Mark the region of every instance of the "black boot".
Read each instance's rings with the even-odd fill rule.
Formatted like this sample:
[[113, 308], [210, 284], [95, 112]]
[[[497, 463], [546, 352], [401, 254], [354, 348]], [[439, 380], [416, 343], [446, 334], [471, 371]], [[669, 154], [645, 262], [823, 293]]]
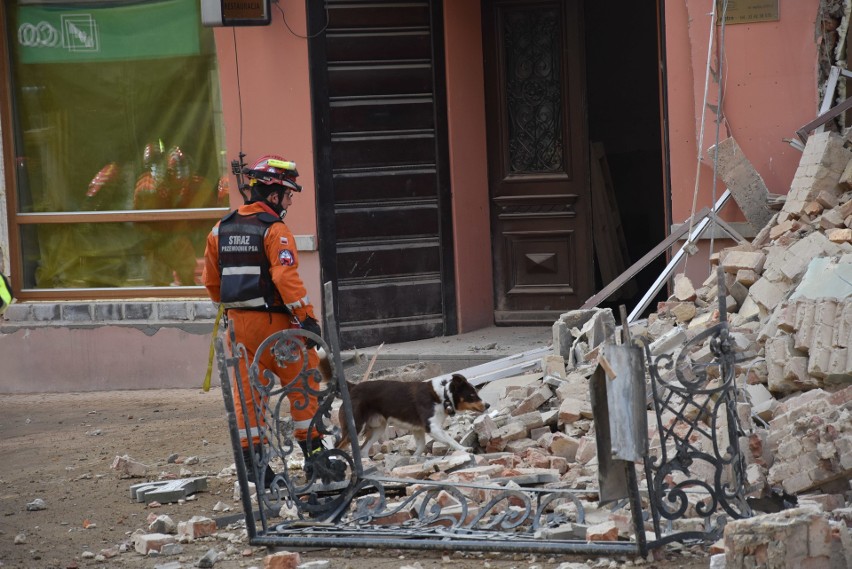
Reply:
[[312, 440], [312, 448], [309, 448], [307, 441], [301, 440], [297, 441], [302, 451], [305, 458], [304, 470], [306, 479], [309, 481], [313, 479], [314, 475], [325, 484], [342, 481], [346, 479], [346, 465], [344, 461], [337, 458], [332, 458], [323, 453], [322, 438]]
[[[247, 472], [247, 477], [249, 482], [256, 483], [255, 478], [255, 463], [253, 459], [251, 451], [247, 448], [243, 448], [243, 457]], [[264, 488], [270, 488], [275, 475], [269, 464], [266, 464], [264, 471]]]
[[[302, 451], [304, 458], [304, 470], [306, 479], [310, 480], [313, 476], [314, 471], [313, 467], [316, 455], [312, 451], [308, 449], [307, 441], [303, 440], [297, 440], [298, 443]], [[318, 453], [321, 449], [317, 448], [315, 452]]]

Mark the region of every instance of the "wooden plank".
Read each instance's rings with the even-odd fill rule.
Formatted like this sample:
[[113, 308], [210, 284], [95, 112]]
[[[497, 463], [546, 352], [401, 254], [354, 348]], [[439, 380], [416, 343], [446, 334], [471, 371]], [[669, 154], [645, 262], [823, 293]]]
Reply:
[[592, 218], [593, 242], [596, 259], [603, 282], [608, 283], [617, 277], [620, 272], [616, 244], [613, 234], [614, 228], [608, 201], [605, 194], [606, 190], [599, 161], [592, 151], [590, 163], [590, 172], [592, 200]]
[[[603, 143], [592, 143], [590, 150], [590, 171], [593, 214], [592, 225], [595, 251], [603, 283], [608, 284], [618, 277], [625, 269], [629, 261], [629, 255], [621, 221], [618, 205], [605, 153]], [[635, 292], [635, 283], [629, 282], [622, 287], [621, 296], [632, 296]]]
[[[619, 253], [619, 273], [623, 272], [629, 262], [630, 256], [625, 236], [619, 207], [604, 147], [602, 143], [592, 143], [592, 154], [597, 160], [600, 166], [600, 170], [604, 183], [605, 196], [610, 209], [610, 215], [614, 229], [614, 233]], [[628, 295], [633, 294], [630, 291]]]
[[808, 137], [808, 133], [818, 126], [824, 124], [828, 121], [838, 116], [852, 107], [852, 97], [849, 97], [827, 112], [822, 114], [812, 121], [800, 128], [800, 129], [795, 132], [802, 142], [806, 143]]
[[[826, 113], [831, 107], [836, 91], [837, 84], [840, 76], [840, 68], [837, 66], [832, 66], [826, 84], [824, 96], [819, 111], [819, 115]], [[823, 123], [815, 129], [815, 133], [823, 132], [825, 125]]]

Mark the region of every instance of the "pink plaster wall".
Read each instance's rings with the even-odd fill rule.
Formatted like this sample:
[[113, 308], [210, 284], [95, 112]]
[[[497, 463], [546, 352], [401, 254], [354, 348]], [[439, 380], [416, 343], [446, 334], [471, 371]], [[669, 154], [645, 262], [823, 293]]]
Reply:
[[[817, 80], [817, 46], [813, 35], [820, 0], [779, 0], [780, 21], [725, 26], [725, 49], [723, 110], [728, 122], [719, 131], [719, 140], [733, 136], [749, 160], [761, 175], [771, 193], [786, 194], [802, 154], [781, 139], [795, 137], [795, 130], [815, 118], [818, 107]], [[702, 104], [704, 96], [712, 0], [687, 0], [665, 3], [667, 84], [669, 119], [672, 207], [673, 223], [680, 223], [691, 214], [697, 173], [700, 182], [696, 209], [713, 203], [712, 162], [706, 158], [706, 151], [716, 140], [715, 115], [709, 110], [705, 118], [702, 164], [697, 170], [697, 141], [700, 133]], [[724, 211], [724, 218], [731, 220], [745, 219], [732, 200]], [[708, 92], [708, 103], [714, 105], [718, 102], [718, 86], [711, 77]], [[716, 198], [725, 191], [725, 185], [719, 181], [716, 188]], [[706, 271], [706, 263], [692, 263]]]
[[453, 199], [454, 244], [459, 333], [493, 325], [493, 297], [485, 122], [480, 0], [454, 0], [444, 3], [444, 13], [451, 186]]
[[[191, 333], [179, 328], [161, 328], [153, 332], [126, 326], [100, 326], [93, 328], [44, 327], [19, 330], [13, 333], [0, 335], [0, 361], [4, 362], [0, 393], [82, 392], [112, 390], [176, 388], [202, 388], [207, 367], [211, 337], [209, 332]], [[219, 385], [218, 371], [214, 363], [211, 385]]]
[[[249, 164], [264, 154], [277, 154], [297, 163], [302, 192], [296, 196], [286, 218], [287, 225], [296, 235], [317, 235], [315, 182], [307, 40], [293, 35], [283, 23], [281, 12], [272, 5], [272, 22], [269, 26], [227, 27], [214, 29], [219, 66], [228, 164], [237, 157], [241, 147]], [[318, 252], [300, 251], [300, 273], [317, 312], [321, 312], [322, 300]], [[285, 13], [290, 29], [305, 36], [305, 3], [298, 0], [280, 0], [278, 4]], [[231, 205], [235, 207], [243, 203], [231, 176]], [[239, 91], [237, 87], [237, 68], [239, 72]]]

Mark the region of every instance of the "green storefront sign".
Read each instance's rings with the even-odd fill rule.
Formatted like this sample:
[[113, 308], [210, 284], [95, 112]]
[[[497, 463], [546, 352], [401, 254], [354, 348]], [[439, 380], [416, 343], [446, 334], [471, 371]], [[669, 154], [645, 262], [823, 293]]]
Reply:
[[20, 63], [70, 63], [164, 58], [197, 55], [199, 51], [199, 28], [200, 19], [197, 2], [193, 0], [170, 0], [163, 2], [147, 2], [101, 7], [95, 4], [19, 6], [15, 14], [14, 27], [10, 31]]

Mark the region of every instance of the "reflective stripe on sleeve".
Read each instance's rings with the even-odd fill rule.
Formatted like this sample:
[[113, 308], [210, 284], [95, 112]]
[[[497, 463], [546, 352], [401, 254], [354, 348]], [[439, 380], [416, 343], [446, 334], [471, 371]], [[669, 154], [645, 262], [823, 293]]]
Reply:
[[288, 309], [292, 310], [306, 306], [310, 304], [310, 300], [307, 295], [302, 298], [296, 301], [291, 303], [287, 303], [286, 305]]
[[297, 429], [306, 429], [310, 427], [312, 419], [307, 419], [309, 420], [298, 421], [294, 421], [294, 428]]

